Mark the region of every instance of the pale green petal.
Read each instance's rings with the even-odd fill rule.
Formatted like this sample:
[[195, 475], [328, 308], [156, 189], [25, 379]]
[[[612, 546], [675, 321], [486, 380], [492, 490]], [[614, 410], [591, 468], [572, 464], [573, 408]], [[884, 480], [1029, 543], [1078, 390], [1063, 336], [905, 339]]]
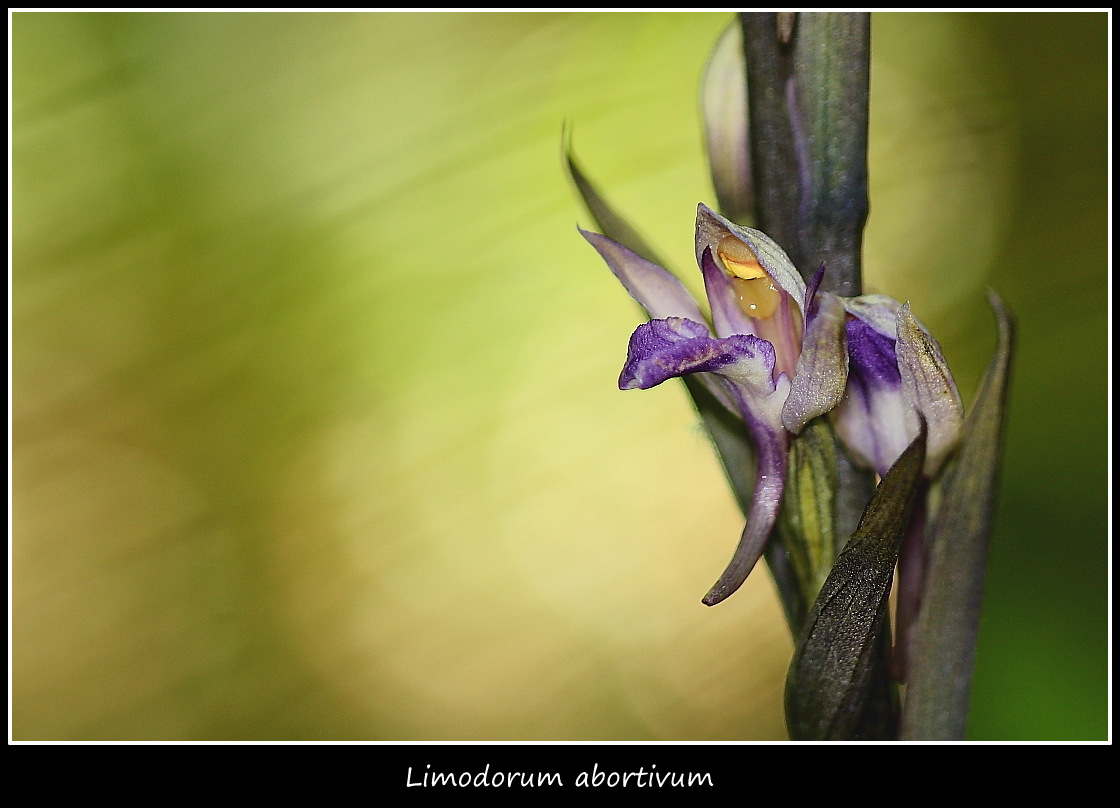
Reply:
[[746, 77], [742, 46], [741, 25], [734, 19], [718, 39], [709, 57], [701, 83], [700, 102], [711, 177], [721, 213], [729, 219], [744, 225], [754, 224], [754, 204], [751, 177]]
[[898, 312], [897, 323], [898, 340], [896, 346], [903, 397], [912, 407], [907, 411], [908, 429], [911, 435], [918, 431], [917, 412], [925, 418], [929, 430], [925, 471], [928, 477], [934, 477], [944, 461], [959, 442], [963, 421], [963, 409], [958, 391], [938, 344], [918, 323], [910, 311], [909, 304], [904, 304]]
[[840, 300], [836, 296], [826, 293], [819, 293], [816, 302], [817, 309], [809, 320], [790, 393], [783, 408], [782, 419], [785, 429], [797, 435], [811, 419], [828, 412], [841, 403], [847, 378], [848, 357], [845, 345], [844, 330], [845, 312]]

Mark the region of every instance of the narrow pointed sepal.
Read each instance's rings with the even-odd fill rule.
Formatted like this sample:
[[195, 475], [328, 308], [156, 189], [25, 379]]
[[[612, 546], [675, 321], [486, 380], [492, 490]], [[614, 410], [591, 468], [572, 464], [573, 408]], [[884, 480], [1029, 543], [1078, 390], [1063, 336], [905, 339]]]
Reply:
[[580, 229], [580, 233], [595, 249], [634, 300], [640, 304], [650, 319], [662, 319], [674, 316], [700, 322], [705, 320], [696, 304], [679, 279], [660, 266], [647, 260], [616, 240], [597, 233]]
[[885, 678], [886, 661], [885, 634], [889, 596], [896, 562], [922, 479], [926, 436], [924, 427], [887, 473], [870, 500], [857, 529], [835, 563], [815, 601], [795, 649], [786, 682], [786, 715], [790, 737], [795, 740], [886, 740], [894, 735], [892, 686]]
[[663, 262], [652, 248], [628, 222], [614, 210], [580, 168], [573, 155], [570, 142], [570, 130], [566, 124], [562, 134], [562, 153], [563, 163], [568, 174], [588, 211], [603, 234], [624, 246], [635, 254], [656, 265], [665, 266]]
[[1013, 321], [999, 297], [993, 291], [988, 295], [998, 323], [998, 343], [965, 423], [959, 452], [943, 473], [940, 502], [929, 533], [929, 566], [911, 648], [911, 664], [901, 731], [902, 740], [959, 740], [964, 737], [988, 546], [996, 488], [1002, 429], [1013, 350]]

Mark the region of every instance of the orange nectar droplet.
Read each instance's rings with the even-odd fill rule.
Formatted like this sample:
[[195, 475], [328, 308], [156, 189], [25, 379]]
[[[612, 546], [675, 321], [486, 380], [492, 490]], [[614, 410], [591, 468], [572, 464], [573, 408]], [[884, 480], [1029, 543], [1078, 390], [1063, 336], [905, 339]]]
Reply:
[[776, 311], [781, 299], [781, 292], [767, 274], [751, 249], [737, 237], [728, 234], [717, 244], [716, 253], [732, 277], [730, 281], [738, 299], [740, 307], [745, 314], [756, 319], [769, 319]]
[[768, 319], [773, 316], [779, 304], [781, 293], [774, 285], [770, 278], [764, 277], [755, 279], [745, 280], [735, 277], [729, 279], [737, 297], [739, 305], [743, 312], [754, 319]]

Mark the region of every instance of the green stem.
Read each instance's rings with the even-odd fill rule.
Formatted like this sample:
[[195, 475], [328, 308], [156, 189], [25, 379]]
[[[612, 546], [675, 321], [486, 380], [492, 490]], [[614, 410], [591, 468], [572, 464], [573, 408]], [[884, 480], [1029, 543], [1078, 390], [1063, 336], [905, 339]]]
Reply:
[[862, 234], [867, 214], [867, 142], [870, 48], [870, 16], [865, 13], [798, 13], [790, 31], [788, 21], [780, 27], [778, 13], [745, 13], [740, 15], [747, 74], [749, 117], [758, 225], [784, 248], [807, 279], [824, 263], [827, 271], [821, 288], [851, 297], [861, 293]]

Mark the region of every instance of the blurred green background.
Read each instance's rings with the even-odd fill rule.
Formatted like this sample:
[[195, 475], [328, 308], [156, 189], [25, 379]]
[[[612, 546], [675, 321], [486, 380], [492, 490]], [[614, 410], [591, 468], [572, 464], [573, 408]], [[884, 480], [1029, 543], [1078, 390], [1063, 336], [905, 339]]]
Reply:
[[[709, 610], [699, 603], [735, 545], [742, 522], [680, 385], [622, 394], [615, 382], [638, 312], [574, 227], [589, 224], [560, 171], [560, 123], [571, 121], [578, 156], [611, 198], [697, 288], [691, 257], [695, 203], [711, 201], [695, 102], [700, 67], [729, 14], [14, 14], [12, 18], [12, 735], [22, 739], [784, 739], [780, 692], [791, 647], [768, 575], [760, 571], [727, 603]], [[1019, 317], [1020, 337], [969, 729], [971, 739], [1104, 739], [1107, 735], [1107, 14], [1027, 15], [877, 15], [873, 21], [871, 196], [865, 285], [909, 301], [942, 343], [967, 401], [995, 340], [982, 289], [996, 287]]]

